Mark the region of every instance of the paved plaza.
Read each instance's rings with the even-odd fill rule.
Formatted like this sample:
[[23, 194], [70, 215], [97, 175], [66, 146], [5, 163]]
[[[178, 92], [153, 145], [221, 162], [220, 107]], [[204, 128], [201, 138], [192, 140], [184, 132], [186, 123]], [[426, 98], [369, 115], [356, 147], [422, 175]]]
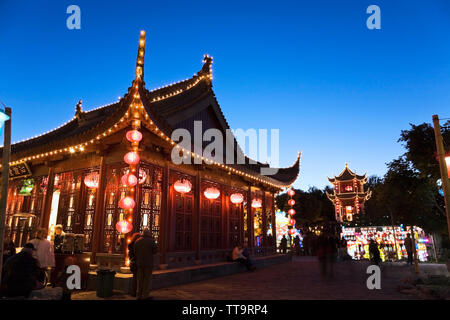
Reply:
[[[369, 276], [366, 272], [368, 262], [361, 261], [339, 262], [334, 264], [334, 276], [326, 278], [320, 274], [319, 264], [316, 257], [294, 257], [292, 262], [280, 264], [250, 272], [246, 272], [218, 278], [193, 283], [154, 290], [151, 294], [156, 300], [211, 300], [219, 299], [228, 300], [258, 299], [281, 300], [322, 299], [413, 299], [418, 297], [400, 293], [397, 289], [402, 280], [413, 274], [413, 270], [404, 264], [382, 266], [381, 290], [369, 290], [366, 285], [366, 281]], [[98, 299], [93, 291], [74, 294], [72, 299]], [[114, 296], [108, 299], [134, 299], [130, 296], [116, 292]]]

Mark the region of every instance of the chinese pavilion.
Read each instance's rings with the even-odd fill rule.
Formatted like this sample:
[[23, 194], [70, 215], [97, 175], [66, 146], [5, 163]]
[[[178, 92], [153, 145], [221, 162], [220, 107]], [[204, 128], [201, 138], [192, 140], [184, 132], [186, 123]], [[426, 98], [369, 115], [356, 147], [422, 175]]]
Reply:
[[355, 214], [364, 213], [364, 202], [371, 197], [371, 190], [364, 190], [364, 186], [367, 182], [366, 174], [362, 175], [358, 175], [350, 170], [346, 162], [345, 168], [339, 175], [332, 178], [328, 178], [329, 182], [334, 185], [333, 195], [327, 192], [328, 198], [332, 201], [335, 206], [335, 213], [336, 221], [341, 222], [348, 221], [348, 222], [352, 221]]
[[[84, 250], [91, 253], [91, 263], [98, 263], [98, 259], [115, 259], [125, 263], [127, 241], [132, 233], [141, 231], [145, 227], [151, 228], [159, 248], [154, 265], [182, 266], [223, 260], [235, 241], [246, 243], [255, 256], [275, 252], [276, 229], [274, 195], [292, 184], [298, 176], [300, 153], [291, 167], [278, 169], [277, 173], [269, 176], [261, 175], [261, 169], [269, 166], [246, 158], [244, 164], [226, 164], [181, 147], [171, 137], [171, 133], [178, 128], [185, 128], [194, 136], [194, 121], [202, 121], [202, 131], [212, 128], [220, 130], [224, 135], [229, 126], [212, 90], [212, 57], [205, 54], [201, 70], [188, 79], [154, 90], [145, 89], [144, 73], [145, 31], [140, 35], [136, 65], [136, 75], [126, 94], [117, 102], [88, 111], [84, 111], [81, 100], [76, 106], [74, 117], [60, 127], [35, 137], [11, 145], [10, 180], [7, 203], [6, 232], [19, 246], [29, 239], [26, 230], [38, 226], [48, 228], [50, 233], [56, 224], [62, 224], [66, 233], [83, 234], [85, 239]], [[184, 157], [203, 160], [194, 164], [174, 164], [170, 157], [174, 148]], [[233, 136], [235, 147], [233, 157], [242, 152]], [[221, 156], [225, 161], [225, 149]]]

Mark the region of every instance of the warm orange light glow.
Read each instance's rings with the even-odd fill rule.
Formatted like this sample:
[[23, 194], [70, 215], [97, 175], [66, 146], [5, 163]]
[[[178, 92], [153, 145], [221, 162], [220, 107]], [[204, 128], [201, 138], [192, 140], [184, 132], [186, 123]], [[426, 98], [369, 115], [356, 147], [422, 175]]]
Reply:
[[293, 196], [295, 195], [295, 191], [293, 189], [289, 189], [288, 191], [288, 195], [292, 197]]
[[262, 206], [262, 201], [259, 199], [253, 199], [252, 202], [251, 206], [254, 208], [261, 208]]
[[448, 176], [450, 180], [450, 155], [448, 156], [446, 156], [445, 159], [446, 164], [447, 168]]
[[295, 204], [295, 200], [291, 199], [288, 201], [288, 203], [290, 206], [294, 206]]
[[295, 210], [294, 209], [290, 209], [288, 212], [289, 215], [292, 216], [296, 214]]

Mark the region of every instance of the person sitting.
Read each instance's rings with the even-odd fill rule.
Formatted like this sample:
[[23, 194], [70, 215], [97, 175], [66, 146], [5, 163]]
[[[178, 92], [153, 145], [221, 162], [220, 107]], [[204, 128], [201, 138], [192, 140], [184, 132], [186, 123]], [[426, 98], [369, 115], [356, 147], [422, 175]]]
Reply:
[[28, 298], [33, 290], [38, 290], [44, 288], [43, 284], [38, 281], [38, 279], [40, 272], [40, 268], [38, 260], [33, 256], [33, 252], [36, 250], [33, 244], [27, 242], [21, 252], [9, 258], [6, 262], [4, 266], [2, 283], [3, 287], [3, 294], [8, 297], [16, 297], [20, 296]]
[[247, 256], [247, 257], [243, 255], [243, 253], [244, 249], [240, 245], [236, 244], [233, 250], [232, 255], [232, 259], [234, 262], [238, 262], [244, 265], [247, 269], [247, 270], [251, 271], [255, 269], [256, 268], [252, 265], [248, 255]]

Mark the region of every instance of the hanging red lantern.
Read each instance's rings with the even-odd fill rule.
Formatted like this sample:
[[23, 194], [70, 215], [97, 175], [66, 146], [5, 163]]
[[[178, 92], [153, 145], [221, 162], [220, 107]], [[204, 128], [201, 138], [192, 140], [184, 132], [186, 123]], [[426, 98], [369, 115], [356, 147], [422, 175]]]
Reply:
[[92, 172], [85, 177], [84, 180], [85, 185], [89, 188], [98, 188], [99, 179], [99, 175], [98, 172]]
[[261, 208], [262, 206], [262, 201], [259, 199], [253, 199], [252, 202], [251, 206], [254, 208]]
[[214, 187], [208, 187], [204, 192], [205, 197], [210, 200], [214, 200], [218, 198], [220, 195], [220, 190]]
[[291, 199], [288, 201], [288, 203], [290, 206], [294, 206], [295, 204], [295, 200]]
[[293, 196], [295, 195], [295, 191], [293, 189], [289, 189], [288, 191], [288, 195], [292, 197]]
[[237, 205], [243, 202], [244, 200], [244, 196], [240, 193], [234, 193], [230, 195], [230, 200], [232, 203]]
[[131, 130], [127, 132], [126, 135], [127, 140], [131, 142], [140, 142], [142, 139], [142, 133], [137, 130]]
[[174, 184], [174, 189], [178, 192], [183, 194], [185, 193], [189, 193], [192, 189], [192, 185], [190, 181], [186, 179], [181, 179], [183, 180], [177, 180]]
[[290, 209], [288, 212], [289, 215], [292, 216], [296, 214], [295, 210], [294, 209]]
[[122, 176], [121, 181], [122, 185], [131, 186], [131, 187], [136, 185], [138, 182], [137, 177], [134, 175], [129, 173]]
[[290, 235], [294, 235], [296, 232], [297, 231], [293, 228], [291, 229], [289, 229], [288, 232]]
[[289, 221], [289, 225], [294, 226], [296, 222], [294, 219], [290, 219]]
[[133, 228], [132, 224], [126, 220], [122, 220], [116, 223], [116, 230], [120, 233], [125, 234], [130, 233]]
[[125, 162], [130, 165], [134, 165], [138, 164], [140, 160], [139, 156], [136, 152], [132, 151], [125, 154], [124, 159]]
[[128, 196], [123, 198], [119, 201], [119, 207], [125, 210], [132, 209], [135, 207], [135, 203], [134, 199]]

